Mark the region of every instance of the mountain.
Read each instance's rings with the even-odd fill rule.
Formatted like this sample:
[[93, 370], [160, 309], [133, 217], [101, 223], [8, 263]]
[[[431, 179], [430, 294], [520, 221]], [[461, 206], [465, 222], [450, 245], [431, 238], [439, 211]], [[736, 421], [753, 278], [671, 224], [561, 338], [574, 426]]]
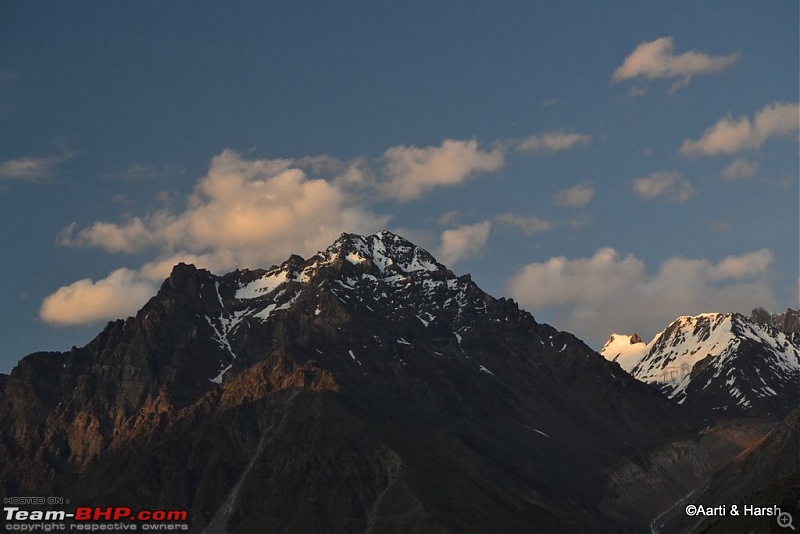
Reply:
[[[706, 425], [569, 334], [539, 323], [512, 301], [487, 295], [467, 275], [457, 276], [424, 250], [390, 232], [365, 236], [344, 234], [326, 250], [306, 259], [295, 255], [270, 269], [238, 270], [221, 276], [181, 263], [135, 317], [110, 322], [90, 344], [64, 352], [34, 353], [22, 359], [9, 376], [0, 375], [0, 492], [2, 496], [61, 495], [85, 505], [187, 511], [192, 532], [422, 531], [565, 532], [630, 530], [645, 527], [649, 518], [629, 513], [641, 504], [630, 500], [608, 501], [604, 493], [612, 481], [626, 480], [614, 467], [676, 439], [690, 439]], [[742, 448], [733, 444], [709, 449], [736, 455]], [[710, 474], [709, 465], [697, 465], [698, 476]]]
[[732, 416], [746, 414], [780, 419], [800, 404], [800, 335], [783, 331], [769, 325], [757, 323], [739, 314], [708, 313], [692, 317], [679, 317], [647, 344], [627, 342], [616, 333], [600, 351], [608, 360], [617, 361], [638, 380], [659, 386], [666, 395], [680, 404], [718, 411]]

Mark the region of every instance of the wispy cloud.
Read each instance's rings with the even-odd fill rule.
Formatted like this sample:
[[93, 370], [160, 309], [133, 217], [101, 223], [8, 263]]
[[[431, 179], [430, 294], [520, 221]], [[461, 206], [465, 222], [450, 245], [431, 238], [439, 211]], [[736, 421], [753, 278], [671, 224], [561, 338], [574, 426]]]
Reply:
[[639, 44], [634, 50], [613, 73], [612, 80], [617, 81], [640, 78], [651, 79], [680, 78], [670, 89], [671, 94], [686, 85], [693, 76], [717, 73], [728, 68], [738, 61], [739, 55], [735, 53], [726, 55], [718, 56], [709, 55], [703, 52], [689, 51], [676, 55], [673, 37], [667, 36], [652, 41]]
[[73, 158], [75, 153], [69, 151], [64, 151], [59, 154], [41, 157], [34, 156], [30, 156], [12, 159], [0, 163], [0, 180], [14, 180], [31, 183], [38, 183], [51, 177], [53, 170], [59, 165]]
[[179, 166], [172, 164], [166, 164], [161, 166], [138, 163], [134, 163], [129, 166], [123, 171], [104, 175], [104, 178], [114, 180], [132, 181], [161, 180], [180, 176], [185, 173], [185, 169]]
[[741, 158], [734, 161], [725, 168], [722, 173], [724, 178], [731, 180], [745, 178], [753, 177], [758, 169], [758, 164], [743, 158]]
[[719, 121], [705, 132], [699, 140], [686, 140], [679, 149], [679, 153], [686, 156], [712, 156], [722, 154], [730, 154], [746, 150], [757, 150], [771, 137], [790, 136], [797, 132], [800, 122], [800, 106], [796, 103], [785, 103], [779, 102], [765, 106], [756, 113], [752, 121], [746, 116], [735, 119], [729, 115]]
[[455, 225], [462, 215], [461, 210], [452, 210], [445, 213], [438, 217], [437, 222], [444, 226], [451, 226]]
[[562, 206], [573, 207], [581, 207], [586, 205], [590, 202], [594, 195], [594, 187], [589, 182], [578, 184], [570, 188], [559, 190], [554, 197], [556, 203]]
[[690, 182], [682, 177], [679, 172], [658, 171], [644, 177], [637, 178], [631, 181], [629, 185], [638, 195], [647, 200], [653, 200], [660, 197], [663, 197], [672, 202], [680, 203], [684, 202], [694, 195], [695, 191]]
[[653, 272], [649, 272], [644, 261], [631, 254], [623, 256], [611, 248], [602, 248], [593, 257], [572, 259], [555, 257], [541, 263], [530, 263], [508, 280], [507, 289], [510, 295], [535, 314], [548, 312], [556, 315], [559, 327], [573, 331], [598, 346], [614, 331], [635, 331], [646, 337], [652, 336], [677, 316], [712, 311], [734, 311], [749, 312], [756, 302], [772, 308], [777, 305], [768, 280], [768, 271], [773, 259], [773, 252], [765, 249], [737, 256], [729, 256], [715, 263], [707, 259], [668, 258]]
[[592, 140], [591, 136], [587, 134], [573, 133], [562, 131], [552, 131], [531, 136], [519, 143], [516, 148], [519, 151], [525, 152], [540, 151], [549, 151], [553, 152], [567, 150], [578, 146], [591, 144]]
[[531, 216], [522, 216], [509, 213], [505, 213], [494, 218], [499, 223], [506, 224], [517, 228], [527, 235], [532, 235], [538, 233], [549, 231], [555, 227], [554, 223], [550, 221]]
[[638, 86], [634, 86], [629, 89], [627, 96], [630, 98], [635, 98], [643, 96], [648, 93], [648, 89], [644, 87]]

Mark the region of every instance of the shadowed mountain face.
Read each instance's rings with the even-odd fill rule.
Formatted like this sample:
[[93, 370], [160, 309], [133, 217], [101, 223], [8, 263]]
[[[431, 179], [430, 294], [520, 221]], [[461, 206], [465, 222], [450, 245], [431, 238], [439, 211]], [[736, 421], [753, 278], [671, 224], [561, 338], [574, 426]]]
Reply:
[[457, 277], [426, 252], [388, 231], [365, 237], [345, 234], [326, 250], [306, 260], [295, 255], [269, 270], [235, 271], [220, 277], [186, 264], [177, 265], [160, 290], [134, 317], [110, 323], [88, 346], [65, 353], [35, 353], [22, 360], [9, 377], [0, 376], [0, 471], [3, 495], [60, 495], [85, 504], [187, 509], [193, 530], [215, 532], [316, 531], [591, 531], [642, 526], [639, 520], [599, 507], [613, 462], [686, 433], [692, 420], [651, 386], [637, 381], [569, 334], [538, 323], [512, 301], [488, 296], [466, 276]]
[[800, 512], [800, 407], [791, 413], [765, 436], [688, 495], [683, 503], [700, 503], [710, 507], [739, 505], [740, 515], [686, 517], [679, 506], [659, 518], [653, 525], [655, 532], [709, 532], [713, 533], [782, 532], [777, 523], [777, 515], [747, 514], [743, 505], [761, 509], [776, 507], [794, 517], [795, 525]]

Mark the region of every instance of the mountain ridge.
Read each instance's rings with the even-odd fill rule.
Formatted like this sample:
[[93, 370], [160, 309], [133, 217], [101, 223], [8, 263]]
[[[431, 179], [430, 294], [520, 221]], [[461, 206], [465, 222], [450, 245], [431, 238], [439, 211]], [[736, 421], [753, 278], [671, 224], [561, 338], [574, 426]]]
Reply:
[[219, 276], [191, 265], [178, 264], [156, 293], [134, 317], [110, 322], [88, 345], [62, 353], [37, 353], [24, 358], [0, 387], [0, 485], [3, 495], [80, 495], [86, 503], [182, 507], [190, 511], [193, 530], [262, 531], [375, 530], [499, 531], [610, 530], [641, 527], [627, 512], [630, 502], [600, 507], [610, 468], [617, 461], [701, 428], [706, 422], [665, 399], [654, 387], [640, 382], [568, 333], [538, 322], [513, 301], [485, 294], [468, 275], [457, 276], [424, 250], [387, 231], [367, 236], [344, 234], [331, 247], [307, 259], [295, 255], [269, 269], [239, 270]]

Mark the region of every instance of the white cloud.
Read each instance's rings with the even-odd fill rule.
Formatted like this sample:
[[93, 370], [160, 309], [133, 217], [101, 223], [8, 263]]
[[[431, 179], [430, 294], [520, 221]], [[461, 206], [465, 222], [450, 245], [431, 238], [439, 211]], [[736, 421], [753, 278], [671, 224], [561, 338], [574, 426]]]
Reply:
[[591, 257], [571, 260], [561, 257], [527, 265], [507, 282], [508, 294], [535, 314], [547, 312], [554, 315], [557, 327], [574, 332], [598, 348], [613, 331], [635, 331], [648, 340], [678, 316], [713, 311], [725, 312], [736, 311], [747, 313], [755, 306], [762, 305], [773, 310], [777, 305], [767, 278], [773, 255], [765, 249], [739, 256], [729, 256], [716, 263], [703, 259], [670, 258], [662, 263], [656, 273], [649, 272], [643, 261], [630, 254], [623, 257], [613, 249], [604, 247]]
[[722, 173], [725, 178], [729, 180], [735, 180], [735, 179], [752, 177], [756, 172], [758, 168], [758, 163], [752, 163], [746, 159], [741, 158], [734, 161], [724, 169]]
[[488, 152], [480, 150], [476, 141], [445, 140], [441, 146], [421, 148], [401, 146], [391, 148], [384, 153], [384, 173], [388, 180], [384, 185], [384, 193], [391, 198], [403, 201], [419, 198], [427, 191], [437, 187], [457, 185], [477, 173], [498, 171], [504, 164], [504, 150], [497, 148]]
[[40, 317], [45, 321], [53, 324], [68, 325], [86, 324], [109, 319], [126, 317], [133, 314], [155, 293], [157, 286], [152, 282], [144, 279], [136, 272], [124, 268], [113, 271], [105, 278], [95, 282], [90, 279], [83, 279], [61, 288], [44, 300], [40, 309]]
[[560, 190], [554, 196], [556, 203], [562, 206], [577, 207], [585, 206], [590, 202], [594, 195], [594, 187], [589, 183], [582, 183], [567, 189]]
[[442, 243], [439, 251], [437, 255], [440, 261], [450, 267], [460, 261], [473, 257], [479, 253], [486, 244], [491, 227], [491, 221], [485, 221], [471, 225], [463, 225], [454, 229], [446, 230], [442, 233], [441, 239]]
[[77, 237], [72, 237], [78, 223], [72, 223], [59, 233], [57, 239], [58, 243], [64, 246], [89, 247], [100, 248], [110, 252], [134, 253], [139, 252], [157, 241], [158, 235], [145, 226], [144, 220], [132, 216], [124, 226], [102, 221], [93, 223], [91, 227], [79, 231]]
[[719, 121], [705, 132], [699, 140], [685, 140], [679, 150], [680, 154], [688, 156], [710, 156], [722, 154], [730, 154], [746, 150], [757, 150], [771, 137], [791, 136], [797, 131], [800, 124], [800, 106], [796, 103], [776, 103], [765, 106], [756, 113], [752, 121], [746, 116], [734, 120], [730, 115]]
[[633, 279], [640, 279], [644, 273], [644, 264], [632, 255], [620, 258], [617, 252], [610, 248], [602, 248], [591, 258], [568, 260], [564, 257], [554, 257], [543, 263], [531, 263], [509, 281], [509, 293], [517, 300], [535, 311], [543, 309], [549, 306], [600, 300], [619, 291]]
[[535, 151], [561, 151], [570, 149], [577, 146], [591, 144], [592, 138], [589, 134], [572, 133], [561, 131], [552, 131], [532, 136], [519, 143], [516, 147], [518, 151], [526, 152]]
[[680, 173], [676, 172], [659, 171], [654, 172], [647, 176], [635, 179], [630, 182], [630, 187], [643, 198], [650, 200], [660, 197], [664, 197], [673, 202], [682, 203], [696, 193], [690, 182], [682, 177]]
[[674, 49], [674, 41], [672, 37], [663, 37], [653, 41], [641, 43], [635, 49], [614, 72], [612, 80], [619, 81], [641, 77], [648, 79], [683, 78], [677, 86], [673, 85], [673, 92], [682, 86], [686, 85], [691, 77], [698, 75], [709, 74], [720, 72], [733, 65], [739, 58], [739, 54], [732, 54], [721, 56], [712, 56], [701, 52], [689, 51], [675, 56]]
[[519, 229], [527, 235], [549, 231], [556, 226], [550, 221], [530, 216], [526, 217], [517, 215], [510, 213], [506, 213], [498, 216], [494, 219], [498, 222], [510, 225]]

